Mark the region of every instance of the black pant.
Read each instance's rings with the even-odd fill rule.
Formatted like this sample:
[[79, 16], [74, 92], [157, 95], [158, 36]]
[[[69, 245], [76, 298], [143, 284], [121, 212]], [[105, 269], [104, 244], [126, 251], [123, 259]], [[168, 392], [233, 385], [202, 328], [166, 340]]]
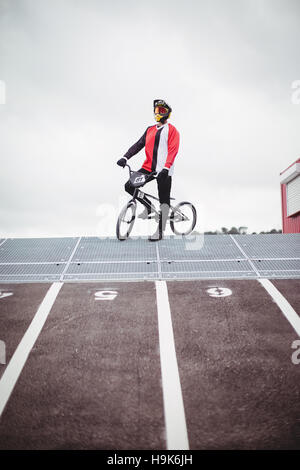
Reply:
[[[158, 192], [159, 200], [161, 205], [166, 204], [170, 207], [170, 195], [171, 191], [172, 177], [168, 176], [164, 181], [157, 180]], [[129, 194], [133, 195], [135, 188], [131, 184], [129, 179], [125, 185], [125, 189]], [[151, 206], [151, 201], [145, 196], [143, 199], [137, 198], [141, 203], [149, 209]], [[144, 174], [149, 174], [150, 172], [142, 168], [138, 170], [138, 171]], [[148, 182], [154, 179], [154, 177], [150, 177]]]

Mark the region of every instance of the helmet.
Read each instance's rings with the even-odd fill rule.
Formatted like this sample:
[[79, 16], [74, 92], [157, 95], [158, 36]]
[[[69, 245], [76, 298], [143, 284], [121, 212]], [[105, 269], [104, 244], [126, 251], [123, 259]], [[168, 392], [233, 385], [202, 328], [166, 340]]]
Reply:
[[156, 99], [153, 103], [155, 117], [155, 121], [163, 123], [169, 118], [172, 111], [172, 108], [163, 100]]

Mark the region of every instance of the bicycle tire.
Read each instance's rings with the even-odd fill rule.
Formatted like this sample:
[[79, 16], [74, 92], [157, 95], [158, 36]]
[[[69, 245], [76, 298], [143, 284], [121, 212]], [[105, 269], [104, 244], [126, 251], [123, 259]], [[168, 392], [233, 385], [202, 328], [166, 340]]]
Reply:
[[[187, 201], [182, 201], [173, 208], [172, 208], [170, 216], [170, 226], [174, 234], [183, 236], [186, 235], [190, 234], [193, 230], [196, 224], [197, 220], [197, 213], [196, 209], [193, 204]], [[188, 229], [183, 232], [179, 230], [176, 227], [176, 219], [175, 221], [176, 212], [179, 211], [182, 206], [188, 206], [191, 208], [192, 214], [192, 218], [191, 225]]]
[[[124, 207], [120, 213], [117, 221], [116, 230], [116, 235], [118, 239], [118, 240], [122, 241], [126, 240], [129, 236], [133, 227], [135, 221], [136, 207], [136, 202], [134, 201], [129, 201]], [[131, 218], [129, 222], [124, 220], [126, 214], [129, 209], [131, 209], [132, 213]], [[125, 235], [121, 234], [122, 230], [121, 229], [122, 223], [127, 223], [128, 225]]]

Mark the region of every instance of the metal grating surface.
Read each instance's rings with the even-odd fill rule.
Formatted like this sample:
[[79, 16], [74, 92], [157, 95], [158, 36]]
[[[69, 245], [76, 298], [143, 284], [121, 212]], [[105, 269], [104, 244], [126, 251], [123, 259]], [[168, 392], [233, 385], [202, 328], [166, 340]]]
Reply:
[[52, 263], [47, 264], [0, 264], [0, 277], [6, 276], [17, 275], [19, 276], [47, 274], [62, 274], [63, 270], [66, 265], [65, 263], [58, 264]]
[[37, 275], [39, 274], [35, 274], [31, 275], [14, 275], [3, 277], [0, 276], [0, 282], [1, 284], [14, 283], [25, 283], [50, 282], [60, 281], [60, 275], [43, 274]]
[[130, 279], [158, 279], [158, 264], [155, 262], [150, 262], [120, 263], [85, 263], [87, 262], [79, 263], [71, 263], [67, 271], [64, 276], [64, 279], [71, 279], [75, 280], [86, 279]]
[[23, 281], [32, 282], [51, 281], [55, 281], [60, 280], [61, 275], [66, 265], [65, 263], [58, 264], [54, 263], [44, 264], [35, 264], [32, 263], [28, 264], [0, 264], [0, 282], [16, 282]]
[[180, 272], [164, 273], [161, 279], [164, 280], [172, 280], [205, 279], [212, 279], [210, 278], [217, 279], [257, 279], [255, 272], [249, 272], [219, 271], [215, 272], [211, 271], [196, 271], [192, 272], [186, 271], [184, 272]]
[[116, 272], [124, 273], [129, 272], [127, 273], [136, 272], [136, 273], [143, 272], [147, 273], [150, 272], [157, 272], [157, 263], [155, 262], [118, 263], [84, 263], [71, 263], [67, 271], [67, 274], [79, 274], [83, 273], [87, 274], [98, 273], [118, 273]]
[[184, 238], [175, 237], [163, 240], [159, 243], [159, 255], [162, 260], [201, 260], [218, 259], [222, 260], [227, 259], [238, 259], [245, 258], [232, 239], [227, 235], [202, 235], [198, 236], [192, 236]]
[[83, 237], [78, 246], [73, 257], [72, 261], [133, 261], [156, 260], [156, 249], [153, 243], [150, 243], [144, 238], [129, 239], [121, 242], [114, 238], [87, 237]]
[[151, 280], [156, 279], [255, 278], [259, 277], [280, 278], [300, 278], [300, 234], [275, 234], [273, 235], [210, 235], [184, 238], [170, 237], [157, 243], [149, 243], [146, 237], [134, 238], [121, 242], [113, 238], [86, 237], [82, 238], [76, 237], [72, 238], [2, 239], [4, 243], [0, 246], [0, 282], [35, 282], [55, 280], [69, 281], [92, 280]]
[[265, 270], [267, 271], [260, 271], [260, 277], [262, 278], [266, 278], [271, 279], [269, 278], [278, 279], [296, 279], [300, 278], [300, 272], [297, 273], [297, 272], [291, 270], [279, 271], [269, 271]]
[[214, 272], [230, 273], [237, 272], [241, 274], [246, 273], [249, 275], [256, 275], [249, 262], [245, 260], [239, 261], [228, 261], [202, 261], [166, 262], [161, 262], [161, 269], [162, 273], [189, 273], [193, 273], [197, 272], [203, 274], [203, 273]]
[[254, 258], [258, 259], [267, 258], [300, 258], [300, 234], [258, 234], [256, 235], [233, 235], [234, 238], [249, 258]]
[[0, 263], [9, 263], [16, 262], [20, 263], [33, 262], [62, 262], [67, 261], [70, 257], [78, 239], [78, 237], [74, 238], [35, 238], [31, 239], [27, 238], [21, 239], [8, 239], [0, 248]]
[[263, 260], [253, 260], [253, 263], [257, 269], [257, 270], [262, 271], [285, 271], [287, 270], [292, 271], [290, 270], [298, 271], [298, 274], [300, 274], [300, 259], [289, 259], [277, 260], [273, 259], [271, 260], [265, 259], [261, 259]]

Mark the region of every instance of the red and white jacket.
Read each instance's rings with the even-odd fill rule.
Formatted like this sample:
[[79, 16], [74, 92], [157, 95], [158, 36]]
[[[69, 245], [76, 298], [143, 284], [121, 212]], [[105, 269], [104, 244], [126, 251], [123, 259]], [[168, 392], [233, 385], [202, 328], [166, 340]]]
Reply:
[[166, 123], [160, 127], [156, 125], [148, 127], [143, 135], [127, 152], [124, 157], [128, 159], [138, 153], [141, 149], [145, 147], [146, 159], [141, 167], [150, 172], [155, 171], [158, 173], [164, 168], [168, 168], [170, 177], [173, 173], [174, 169], [174, 161], [178, 151], [180, 138], [179, 133], [175, 127], [172, 124]]

